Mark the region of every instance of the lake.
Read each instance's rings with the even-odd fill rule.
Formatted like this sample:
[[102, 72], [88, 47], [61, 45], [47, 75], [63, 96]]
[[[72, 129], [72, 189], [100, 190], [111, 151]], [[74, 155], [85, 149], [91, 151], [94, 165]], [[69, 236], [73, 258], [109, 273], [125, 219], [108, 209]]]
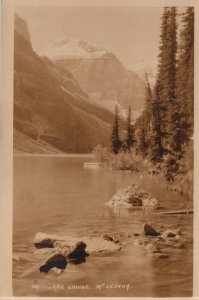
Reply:
[[[92, 161], [92, 157], [86, 156], [27, 156], [19, 155], [14, 157], [13, 243], [13, 254], [21, 259], [13, 261], [13, 292], [15, 296], [64, 296], [89, 297], [93, 296], [112, 297], [120, 296], [127, 297], [185, 297], [192, 296], [193, 266], [193, 215], [154, 215], [144, 216], [141, 210], [129, 209], [113, 209], [105, 205], [118, 190], [133, 183], [137, 184], [158, 199], [162, 208], [158, 212], [166, 210], [176, 210], [186, 208], [186, 200], [176, 192], [165, 190], [162, 186], [165, 182], [163, 175], [150, 175], [146, 173], [121, 171], [112, 170], [104, 167], [94, 168], [85, 168], [82, 163]], [[140, 247], [136, 245], [134, 236], [127, 240], [121, 250], [117, 253], [94, 255], [87, 258], [85, 263], [68, 266], [62, 275], [40, 273], [37, 266], [37, 260], [34, 256], [35, 249], [34, 244], [34, 236], [37, 232], [41, 232], [79, 237], [84, 236], [100, 236], [104, 233], [125, 232], [132, 234], [137, 232], [142, 234], [145, 222], [164, 227], [166, 229], [180, 228], [185, 242], [183, 247], [173, 247], [172, 249], [165, 245], [164, 253], [168, 254], [167, 259], [161, 258], [152, 253], [145, 247]]]

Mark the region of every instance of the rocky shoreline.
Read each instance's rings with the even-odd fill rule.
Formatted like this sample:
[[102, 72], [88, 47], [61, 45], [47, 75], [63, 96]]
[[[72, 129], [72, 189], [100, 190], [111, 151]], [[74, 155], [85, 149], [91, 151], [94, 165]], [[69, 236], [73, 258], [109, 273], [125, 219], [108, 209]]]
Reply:
[[[59, 236], [42, 233], [37, 233], [34, 238], [34, 245], [36, 249], [33, 254], [34, 260], [38, 262], [37, 266], [33, 271], [44, 273], [53, 272], [56, 274], [60, 274], [67, 269], [67, 265], [71, 263], [75, 265], [85, 263], [88, 256], [94, 256], [96, 260], [96, 255], [105, 256], [112, 252], [122, 251], [127, 245], [130, 246], [142, 247], [144, 248], [155, 257], [159, 259], [167, 259], [172, 255], [173, 249], [180, 251], [185, 248], [190, 239], [184, 236], [180, 229], [181, 228], [167, 229], [160, 225], [156, 225], [156, 228], [150, 224], [146, 223], [142, 225], [139, 232], [134, 232], [130, 233], [124, 232], [106, 233], [99, 237], [80, 237], [80, 238], [65, 236]], [[21, 258], [14, 254], [12, 259], [16, 263], [20, 263]]]
[[[143, 247], [155, 257], [159, 259], [168, 259], [172, 254], [173, 249], [180, 251], [185, 248], [187, 244], [192, 242], [191, 238], [184, 236], [179, 227], [169, 228], [159, 224], [144, 223], [144, 220], [140, 227], [139, 231], [133, 232], [110, 232], [102, 234], [101, 236], [73, 237], [65, 235], [60, 236], [40, 232], [36, 233], [33, 242], [35, 249], [33, 253], [33, 259], [37, 264], [33, 271], [44, 273], [53, 272], [56, 274], [61, 274], [66, 269], [68, 264], [72, 264], [77, 265], [86, 262], [87, 257], [91, 256], [106, 255], [123, 250], [127, 246]], [[122, 189], [117, 192], [106, 205], [111, 207], [136, 208], [149, 209], [156, 210], [159, 206], [159, 202], [151, 195], [133, 183], [132, 185]], [[12, 260], [16, 263], [20, 263], [22, 258], [15, 253]], [[32, 272], [31, 270], [26, 272]]]

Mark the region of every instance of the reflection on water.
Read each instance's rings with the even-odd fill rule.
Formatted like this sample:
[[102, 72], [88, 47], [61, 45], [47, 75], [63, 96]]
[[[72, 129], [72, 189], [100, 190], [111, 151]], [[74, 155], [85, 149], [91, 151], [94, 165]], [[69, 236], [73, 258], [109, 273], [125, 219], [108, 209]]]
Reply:
[[[144, 216], [141, 210], [129, 209], [115, 209], [104, 206], [119, 188], [125, 187], [135, 182], [159, 200], [163, 210], [180, 209], [186, 207], [185, 201], [177, 193], [162, 190], [161, 185], [163, 178], [146, 174], [123, 172], [111, 170], [104, 168], [84, 168], [83, 163], [92, 159], [82, 157], [51, 157], [15, 156], [14, 161], [14, 225], [13, 247], [14, 253], [25, 259], [20, 262], [15, 262], [13, 268], [13, 280], [14, 294], [22, 296], [38, 295], [45, 296], [136, 296], [144, 297], [157, 296], [192, 296], [192, 244], [188, 245], [183, 249], [173, 249], [169, 259], [158, 259], [144, 248], [136, 247], [131, 238], [126, 244], [122, 251], [112, 254], [97, 256], [90, 256], [85, 263], [77, 266], [68, 265], [66, 270], [60, 277], [52, 274], [45, 275], [39, 273], [34, 258], [33, 238], [36, 232], [42, 232], [75, 236], [100, 236], [104, 233], [125, 232], [131, 233], [142, 232], [144, 222], [149, 222], [165, 226], [165, 228], [172, 228], [178, 225], [184, 234], [192, 240], [192, 216], [170, 216], [154, 215]], [[129, 289], [104, 287], [100, 289], [95, 286], [103, 282], [115, 284], [131, 285]], [[69, 289], [68, 284], [89, 285], [89, 289]], [[65, 288], [50, 288], [54, 282], [63, 284]], [[32, 288], [32, 284], [39, 281], [39, 289]]]

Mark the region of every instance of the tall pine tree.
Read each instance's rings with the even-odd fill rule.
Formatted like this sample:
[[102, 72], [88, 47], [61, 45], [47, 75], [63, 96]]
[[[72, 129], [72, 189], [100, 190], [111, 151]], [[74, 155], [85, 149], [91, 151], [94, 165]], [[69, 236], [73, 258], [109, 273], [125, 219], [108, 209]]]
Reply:
[[162, 143], [163, 133], [161, 129], [162, 125], [161, 110], [161, 102], [159, 94], [160, 92], [160, 87], [157, 81], [155, 87], [153, 100], [151, 102], [151, 125], [150, 144], [149, 155], [149, 159], [155, 163], [160, 162], [164, 153], [164, 151]]
[[154, 90], [152, 95], [149, 84], [146, 89], [145, 108], [141, 116], [136, 123], [137, 128], [139, 128], [138, 133], [139, 140], [138, 147], [152, 162], [163, 161], [165, 157], [168, 169], [176, 171], [178, 167], [178, 161], [182, 156], [182, 149], [188, 142], [193, 133], [193, 108], [194, 86], [194, 7], [187, 8], [182, 20], [183, 26], [180, 38], [180, 43], [177, 43], [177, 11], [175, 7], [165, 7], [163, 12], [162, 19], [160, 39], [158, 71]]
[[177, 95], [179, 99], [180, 103], [180, 112], [181, 116], [180, 125], [180, 135], [179, 133], [181, 145], [188, 143], [189, 139], [193, 134], [193, 127], [194, 121], [193, 123], [194, 100], [194, 7], [188, 7], [185, 12], [182, 19], [183, 26], [180, 37], [179, 50], [179, 58], [177, 76]]
[[[168, 134], [167, 130], [168, 118], [168, 101], [170, 97], [168, 90], [169, 82], [169, 66], [170, 36], [170, 8], [165, 7], [162, 17], [161, 32], [160, 36], [159, 57], [158, 71], [156, 84], [154, 90], [155, 97], [158, 97], [158, 99], [154, 99], [156, 104], [158, 103], [158, 106], [155, 105], [153, 111], [154, 116], [153, 117], [153, 122], [157, 122], [155, 120], [156, 118], [155, 107], [158, 107], [159, 111], [159, 114], [161, 121], [162, 143], [163, 153], [167, 153], [167, 140]], [[152, 127], [155, 128], [155, 126]]]
[[140, 129], [138, 135], [138, 153], [137, 153], [138, 155], [143, 157], [144, 159], [147, 158], [148, 152], [148, 143], [146, 139], [145, 131], [142, 129]]
[[[180, 117], [178, 113], [179, 109], [179, 103], [176, 97], [176, 78], [177, 58], [176, 60], [177, 52], [177, 27], [176, 16], [177, 14], [175, 6], [170, 8], [166, 7], [163, 13], [160, 40], [160, 47], [159, 60], [157, 80], [155, 88], [155, 93], [156, 101], [154, 102], [155, 106], [154, 109], [158, 108], [158, 123], [160, 123], [158, 127], [156, 125], [155, 127], [161, 136], [161, 155], [172, 153], [179, 150], [178, 136], [179, 132], [179, 117]], [[160, 146], [160, 140], [159, 143]]]
[[148, 140], [148, 147], [150, 147], [150, 143], [151, 139], [150, 139], [152, 131], [152, 96], [152, 92], [148, 77], [147, 72], [145, 75], [146, 79], [145, 96], [145, 109], [144, 116], [145, 122], [144, 126], [146, 131], [146, 140]]
[[167, 135], [168, 136], [167, 143], [168, 153], [177, 157], [175, 158], [178, 159], [178, 153], [180, 153], [181, 149], [179, 137], [180, 119], [179, 106], [179, 102], [176, 95], [176, 83], [177, 61], [177, 24], [176, 19], [177, 13], [175, 7], [171, 7], [170, 10], [169, 38], [168, 43], [169, 41], [168, 62], [168, 84], [167, 88], [168, 92], [167, 107], [167, 117], [166, 121], [167, 121], [166, 125]]
[[114, 154], [118, 154], [121, 148], [122, 143], [119, 136], [119, 119], [118, 110], [118, 106], [116, 105], [115, 109], [115, 113], [113, 125], [112, 130], [112, 139], [111, 137], [112, 143], [112, 151]]
[[145, 74], [145, 104], [144, 109], [141, 116], [140, 116], [136, 122], [136, 127], [139, 128], [137, 135], [138, 143], [138, 148], [139, 154], [143, 156], [145, 159], [147, 156], [149, 151], [151, 138], [152, 128], [151, 116], [152, 110], [151, 112], [152, 106], [152, 93], [150, 85], [147, 74]]
[[127, 136], [126, 137], [126, 146], [128, 151], [130, 151], [133, 146], [135, 142], [135, 130], [133, 124], [132, 126], [131, 106], [129, 106], [127, 118], [127, 122], [126, 127], [127, 125], [126, 132]]

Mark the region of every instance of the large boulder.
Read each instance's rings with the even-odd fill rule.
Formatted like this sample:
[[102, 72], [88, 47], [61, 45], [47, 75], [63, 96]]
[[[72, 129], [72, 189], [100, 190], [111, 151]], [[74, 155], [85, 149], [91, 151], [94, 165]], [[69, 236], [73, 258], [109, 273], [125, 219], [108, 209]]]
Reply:
[[76, 264], [83, 262], [85, 262], [85, 257], [89, 255], [85, 250], [87, 245], [83, 242], [78, 242], [77, 244], [72, 247], [68, 246], [69, 247], [64, 247], [61, 249], [56, 249], [55, 247], [55, 252], [51, 254], [47, 260], [46, 259], [45, 263], [40, 266], [40, 272], [48, 273], [50, 269], [54, 269], [55, 273], [60, 274], [60, 273], [59, 269], [63, 271], [66, 267], [68, 262], [72, 262]]
[[59, 253], [54, 254], [48, 258], [44, 264], [40, 266], [40, 272], [48, 273], [50, 269], [56, 268], [62, 270], [64, 270], [65, 269], [67, 265], [67, 261], [65, 256], [61, 253], [57, 252]]
[[73, 262], [73, 263], [77, 264], [85, 261], [85, 257], [89, 256], [89, 255], [85, 250], [87, 246], [86, 243], [82, 242], [78, 242], [72, 249], [67, 250], [66, 255], [67, 261]]
[[133, 184], [132, 185], [126, 188], [120, 189], [112, 198], [107, 204], [109, 206], [123, 207], [127, 208], [138, 207], [151, 207], [155, 209], [158, 205], [158, 201], [142, 189], [140, 189], [137, 185]]
[[84, 237], [78, 238], [66, 236], [61, 236], [51, 235], [40, 232], [36, 234], [34, 239], [34, 243], [37, 248], [43, 248], [43, 245], [47, 246], [46, 245], [46, 240], [48, 240], [52, 241], [53, 247], [54, 248], [63, 251], [63, 250], [69, 253], [72, 251], [73, 247], [77, 246], [77, 244], [81, 242], [81, 247], [84, 247], [85, 243], [86, 245], [86, 251], [88, 254], [93, 253], [104, 253], [118, 251], [120, 250], [120, 245], [116, 244], [113, 242], [102, 239], [104, 238], [92, 237]]

